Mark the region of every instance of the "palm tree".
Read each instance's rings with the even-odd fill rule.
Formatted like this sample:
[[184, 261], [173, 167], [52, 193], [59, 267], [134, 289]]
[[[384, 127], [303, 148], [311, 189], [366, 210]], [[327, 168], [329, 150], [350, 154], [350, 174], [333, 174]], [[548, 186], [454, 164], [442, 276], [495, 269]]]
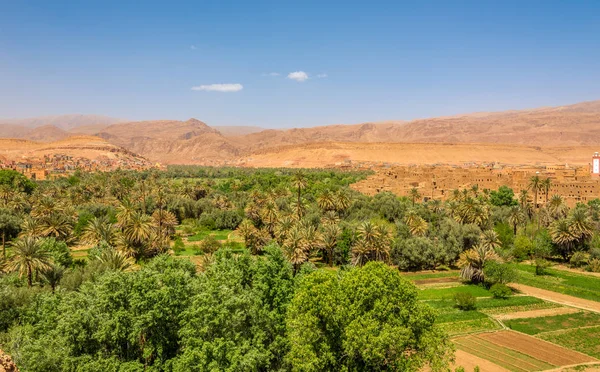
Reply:
[[51, 268], [52, 260], [50, 252], [43, 249], [39, 239], [32, 237], [23, 237], [15, 242], [12, 247], [13, 255], [9, 260], [7, 267], [7, 271], [14, 271], [18, 272], [20, 276], [26, 275], [27, 277], [28, 287], [31, 287], [33, 283], [33, 274], [42, 271], [47, 270]]
[[513, 227], [513, 232], [515, 236], [517, 233], [517, 227], [525, 222], [525, 216], [523, 212], [519, 206], [515, 206], [511, 207], [510, 212], [508, 217], [508, 221]]
[[100, 255], [97, 258], [103, 265], [106, 268], [110, 270], [129, 272], [137, 268], [137, 266], [134, 259], [123, 252], [118, 250], [108, 248], [110, 249], [104, 249]]
[[335, 210], [336, 207], [335, 198], [334, 194], [330, 191], [329, 190], [325, 190], [318, 196], [317, 201], [317, 203], [319, 207], [325, 211], [330, 211]]
[[288, 260], [293, 266], [294, 273], [297, 272], [301, 264], [305, 262], [308, 258], [306, 247], [306, 243], [303, 235], [301, 231], [296, 227], [291, 229], [282, 247], [283, 252], [285, 256]]
[[550, 178], [547, 178], [542, 181], [541, 182], [541, 186], [544, 190], [545, 196], [545, 202], [546, 206], [548, 204], [549, 196], [549, 192], [551, 188], [552, 184], [552, 182]]
[[564, 259], [566, 260], [571, 251], [574, 243], [578, 238], [576, 234], [574, 233], [569, 220], [565, 218], [562, 218], [552, 223], [549, 227], [549, 232], [553, 242], [558, 245], [561, 249], [561, 253]]
[[530, 177], [529, 189], [531, 189], [534, 193], [534, 208], [537, 209], [538, 207], [538, 193], [542, 188], [542, 181], [538, 175]]
[[345, 190], [341, 189], [334, 194], [334, 198], [335, 208], [338, 213], [343, 214], [349, 207], [351, 203], [351, 200], [348, 194]]
[[66, 270], [63, 266], [56, 264], [51, 264], [49, 268], [41, 272], [43, 277], [48, 283], [51, 287], [52, 293], [54, 293], [56, 288], [62, 279]]
[[483, 270], [487, 262], [494, 261], [500, 261], [500, 258], [495, 251], [480, 244], [460, 254], [459, 259], [457, 262], [457, 266], [461, 268], [460, 274], [463, 279], [472, 281], [477, 283], [481, 282], [485, 279]]
[[480, 239], [480, 243], [484, 248], [489, 249], [495, 250], [501, 246], [501, 242], [497, 233], [493, 230], [489, 229], [482, 232]]
[[386, 226], [382, 224], [378, 224], [375, 228], [378, 239], [374, 247], [375, 259], [380, 261], [387, 262], [390, 254], [392, 239], [392, 233], [390, 229]]
[[175, 233], [175, 227], [177, 226], [178, 222], [177, 218], [174, 213], [163, 209], [156, 209], [153, 213], [151, 217], [154, 224], [157, 228], [157, 235], [164, 237], [169, 237]]
[[275, 238], [280, 246], [285, 240], [287, 236], [287, 233], [291, 230], [294, 225], [294, 220], [288, 215], [284, 215], [278, 219], [275, 225], [274, 232]]
[[328, 224], [324, 225], [322, 233], [322, 246], [325, 251], [327, 256], [327, 260], [330, 267], [333, 266], [333, 262], [334, 250], [337, 246], [338, 240], [341, 230], [336, 224]]
[[424, 236], [428, 229], [428, 223], [413, 210], [411, 210], [405, 215], [404, 220], [405, 223], [408, 227], [411, 235], [416, 236]]
[[559, 219], [567, 216], [568, 208], [564, 202], [564, 199], [559, 195], [553, 195], [548, 205], [548, 209], [551, 215], [555, 219]]
[[416, 202], [416, 200], [421, 198], [421, 195], [416, 187], [414, 187], [409, 191], [409, 195], [412, 201], [412, 205], [414, 206]]
[[114, 224], [110, 223], [109, 219], [105, 215], [100, 217], [96, 217], [90, 220], [87, 225], [83, 230], [82, 236], [81, 238], [84, 243], [89, 244], [97, 244], [104, 241], [110, 245], [114, 244], [116, 237], [116, 230]]
[[295, 189], [297, 189], [297, 204], [299, 207], [297, 208], [298, 218], [301, 220], [304, 209], [299, 206], [303, 206], [301, 199], [302, 197], [302, 192], [307, 186], [307, 181], [306, 177], [303, 172], [299, 171], [293, 175], [292, 180], [292, 184]]
[[146, 254], [151, 242], [154, 231], [154, 226], [151, 217], [143, 213], [135, 212], [128, 218], [127, 224], [123, 226], [123, 236], [129, 244], [134, 250], [134, 254], [138, 257]]
[[21, 232], [18, 236], [22, 237], [28, 236], [33, 237], [41, 237], [41, 226], [39, 221], [31, 217], [27, 217], [22, 221], [21, 226]]
[[594, 230], [594, 226], [592, 221], [588, 214], [587, 208], [583, 207], [577, 207], [573, 209], [569, 218], [569, 223], [573, 232], [581, 243], [588, 239], [592, 237]]
[[237, 232], [243, 239], [246, 247], [250, 249], [254, 254], [254, 247], [256, 238], [257, 230], [253, 223], [248, 219], [244, 219], [238, 227]]
[[65, 241], [69, 239], [73, 230], [73, 222], [67, 215], [63, 214], [54, 213], [41, 219], [40, 224], [41, 232], [42, 236], [47, 236], [54, 237], [59, 240]]

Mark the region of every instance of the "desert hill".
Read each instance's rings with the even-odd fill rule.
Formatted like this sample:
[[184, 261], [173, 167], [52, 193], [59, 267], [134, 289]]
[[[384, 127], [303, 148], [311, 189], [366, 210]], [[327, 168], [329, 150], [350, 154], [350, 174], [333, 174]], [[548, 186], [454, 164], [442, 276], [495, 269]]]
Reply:
[[219, 131], [222, 135], [227, 137], [234, 136], [241, 136], [260, 132], [266, 130], [260, 127], [254, 126], [213, 126], [211, 127]]
[[58, 115], [19, 119], [0, 119], [0, 125], [10, 125], [30, 128], [34, 128], [42, 126], [51, 125], [55, 126], [66, 131], [70, 130], [77, 127], [94, 125], [107, 126], [123, 121], [123, 120], [100, 115], [68, 114], [70, 115]]
[[[586, 157], [570, 152], [578, 162], [590, 157], [588, 152], [600, 145], [600, 100], [565, 106], [498, 112], [485, 112], [408, 121], [391, 121], [344, 125], [334, 125], [306, 128], [260, 130], [256, 127], [211, 127], [198, 120], [177, 121], [169, 120], [116, 123], [106, 127], [100, 118], [95, 123], [73, 127], [67, 132], [60, 128], [69, 128], [74, 122], [69, 120], [54, 127], [47, 126], [25, 130], [12, 124], [5, 125], [4, 132], [0, 124], [0, 136], [41, 140], [57, 140], [76, 133], [97, 135], [112, 144], [142, 155], [151, 160], [169, 164], [180, 163], [217, 165], [227, 163], [265, 164], [287, 162], [314, 166], [335, 163], [341, 160], [375, 160], [408, 163], [438, 162], [447, 152], [448, 163], [470, 161], [497, 161], [514, 164], [520, 159], [520, 163], [559, 161], [574, 161], [567, 157], [555, 156], [551, 149], [568, 147], [573, 148], [586, 147]], [[516, 145], [514, 154], [498, 154], [497, 160], [491, 160], [495, 156], [482, 156], [468, 151], [470, 147], [463, 144], [477, 144], [477, 148], [482, 149], [487, 145], [492, 146], [483, 152], [508, 151]], [[385, 155], [387, 151], [396, 151], [399, 155]], [[432, 144], [453, 144], [457, 146], [434, 146]], [[441, 155], [432, 157], [429, 150]], [[390, 144], [407, 144], [402, 147]], [[543, 148], [542, 154], [535, 148]], [[94, 122], [93, 116], [87, 122]]]
[[45, 155], [61, 154], [70, 156], [95, 160], [102, 158], [136, 160], [134, 159], [146, 160], [141, 157], [123, 148], [113, 145], [98, 137], [92, 136], [74, 136], [62, 140], [51, 142], [39, 142], [21, 139], [0, 139], [0, 158], [6, 161], [20, 161], [27, 158], [41, 158]]
[[239, 148], [235, 146], [218, 131], [194, 118], [184, 122], [180, 121], [151, 121], [135, 122], [113, 125], [102, 130], [98, 135], [113, 144], [123, 147], [140, 154], [152, 160], [167, 163], [173, 163], [216, 164], [236, 157], [239, 153]]

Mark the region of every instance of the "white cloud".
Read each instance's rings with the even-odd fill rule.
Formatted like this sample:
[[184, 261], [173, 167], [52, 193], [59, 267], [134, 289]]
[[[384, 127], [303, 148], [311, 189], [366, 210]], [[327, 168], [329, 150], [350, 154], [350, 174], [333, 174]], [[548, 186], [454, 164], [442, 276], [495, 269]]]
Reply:
[[329, 76], [325, 73], [321, 73], [323, 74], [319, 74], [315, 77], [320, 78], [326, 78]]
[[194, 45], [191, 45], [190, 48], [191, 50], [195, 50], [198, 48]]
[[211, 84], [209, 85], [205, 85], [195, 86], [191, 88], [192, 90], [197, 91], [205, 91], [226, 92], [237, 92], [242, 90], [243, 89], [243, 85], [239, 84]]
[[309, 77], [307, 73], [303, 71], [295, 71], [297, 72], [292, 72], [287, 75], [287, 78], [290, 79], [300, 82], [303, 82], [310, 78]]

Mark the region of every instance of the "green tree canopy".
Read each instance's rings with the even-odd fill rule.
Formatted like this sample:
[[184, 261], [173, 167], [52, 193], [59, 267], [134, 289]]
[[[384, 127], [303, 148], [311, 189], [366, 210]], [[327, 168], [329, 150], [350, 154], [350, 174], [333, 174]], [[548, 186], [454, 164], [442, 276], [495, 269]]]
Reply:
[[288, 311], [287, 324], [291, 348], [287, 358], [294, 371], [321, 371], [325, 370], [346, 371], [417, 371], [427, 364], [434, 370], [444, 370], [451, 355], [451, 346], [445, 335], [434, 325], [435, 313], [429, 306], [418, 301], [416, 288], [413, 284], [401, 277], [397, 271], [379, 262], [370, 262], [361, 268], [354, 268], [344, 273], [335, 273], [321, 270], [302, 277]]

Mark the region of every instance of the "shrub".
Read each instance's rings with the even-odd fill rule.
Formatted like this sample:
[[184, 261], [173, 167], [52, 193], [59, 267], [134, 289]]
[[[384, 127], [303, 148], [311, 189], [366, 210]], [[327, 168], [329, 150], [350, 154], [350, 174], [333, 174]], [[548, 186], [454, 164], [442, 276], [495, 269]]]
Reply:
[[215, 252], [221, 247], [221, 242], [217, 241], [215, 237], [211, 235], [209, 235], [201, 241], [198, 246], [199, 251], [200, 251], [206, 254], [211, 254]]
[[200, 226], [208, 230], [215, 230], [216, 228], [216, 223], [214, 219], [211, 215], [203, 215], [199, 218], [199, 222]]
[[183, 250], [185, 250], [185, 245], [181, 237], [179, 236], [174, 240], [173, 251], [174, 251], [176, 255], [180, 255]]
[[533, 243], [528, 237], [523, 235], [520, 235], [515, 238], [512, 253], [515, 259], [521, 261], [527, 259], [527, 257], [533, 253]]
[[473, 310], [475, 310], [476, 306], [476, 297], [469, 293], [456, 293], [454, 296], [454, 300], [457, 308], [464, 311]]
[[545, 275], [546, 273], [546, 269], [551, 266], [550, 262], [544, 259], [537, 259], [534, 261], [535, 269], [535, 275]]
[[573, 267], [579, 268], [584, 266], [587, 265], [589, 259], [589, 255], [583, 252], [579, 251], [573, 254], [569, 262], [572, 268]]
[[597, 273], [600, 273], [600, 259], [596, 258], [589, 260], [589, 267], [590, 271]]
[[498, 283], [502, 284], [506, 284], [515, 281], [517, 277], [517, 271], [511, 266], [507, 264], [502, 264], [495, 261], [490, 261], [485, 264], [484, 271], [485, 280], [488, 285], [493, 285]]
[[507, 285], [500, 283], [496, 283], [490, 288], [490, 292], [491, 292], [494, 298], [506, 299], [510, 297], [512, 295], [512, 291]]
[[600, 248], [591, 248], [589, 251], [590, 260], [595, 259], [600, 259]]

